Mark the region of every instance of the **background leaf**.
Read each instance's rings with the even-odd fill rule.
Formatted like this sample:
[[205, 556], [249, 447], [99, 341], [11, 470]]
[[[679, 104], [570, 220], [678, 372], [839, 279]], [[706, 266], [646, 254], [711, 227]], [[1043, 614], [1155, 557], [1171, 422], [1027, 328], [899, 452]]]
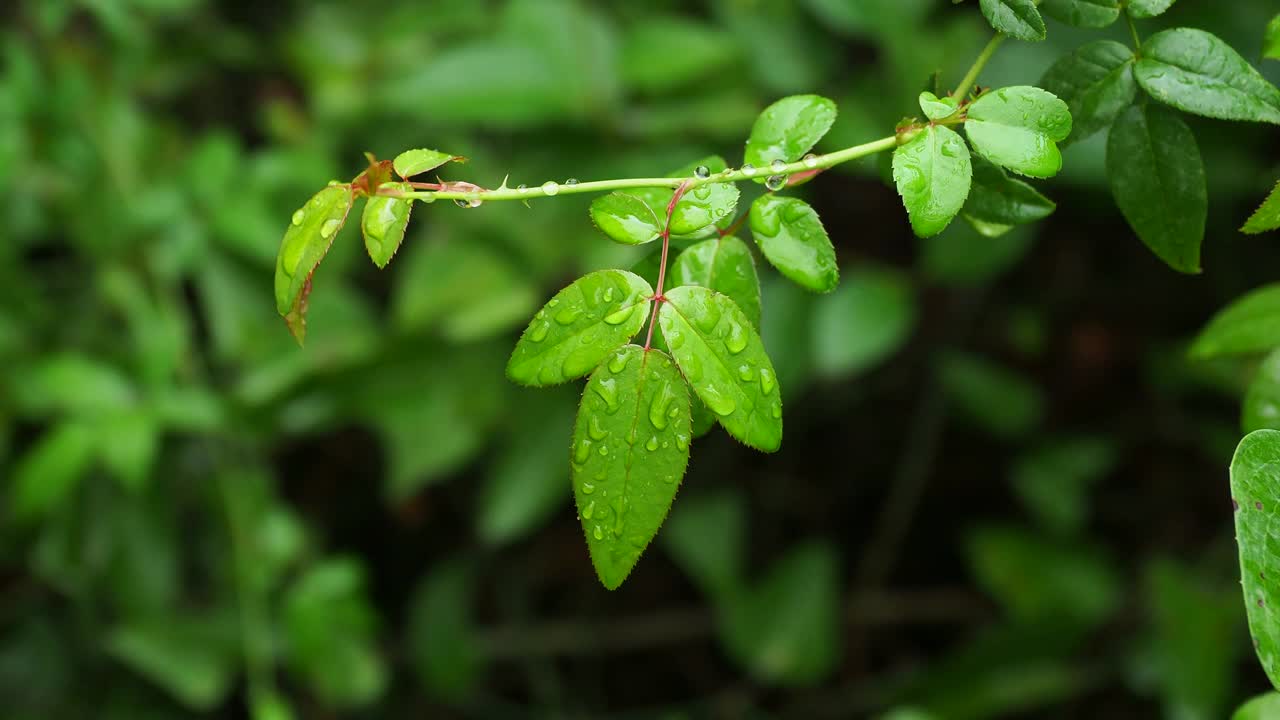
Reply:
[[1263, 353], [1280, 346], [1280, 283], [1258, 288], [1237, 299], [1214, 315], [1192, 344], [1189, 352], [1193, 357], [1208, 358], [1236, 354]]
[[824, 376], [833, 377], [862, 372], [882, 362], [900, 349], [913, 329], [916, 317], [916, 309], [911, 287], [900, 274], [876, 268], [860, 268], [847, 276], [844, 283], [833, 293], [819, 299], [814, 308], [813, 321], [813, 360], [816, 371]]
[[1280, 182], [1278, 182], [1260, 206], [1248, 219], [1240, 231], [1247, 234], [1256, 234], [1280, 228]]
[[1241, 415], [1242, 430], [1246, 433], [1265, 428], [1280, 430], [1280, 351], [1272, 351], [1261, 363], [1245, 394], [1242, 404]]
[[1129, 0], [1126, 6], [1126, 11], [1135, 18], [1142, 19], [1154, 17], [1162, 14], [1166, 11], [1174, 4], [1175, 0]]

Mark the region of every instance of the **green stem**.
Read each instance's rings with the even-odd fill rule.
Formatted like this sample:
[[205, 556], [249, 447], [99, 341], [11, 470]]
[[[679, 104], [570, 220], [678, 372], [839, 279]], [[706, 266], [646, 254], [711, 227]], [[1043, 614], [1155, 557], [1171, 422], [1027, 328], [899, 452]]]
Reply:
[[953, 93], [953, 97], [958, 101], [963, 101], [974, 86], [980, 73], [985, 66], [1005, 39], [1004, 34], [996, 34], [988, 43], [980, 53]]
[[1138, 33], [1136, 25], [1126, 5], [1124, 13], [1128, 27], [1130, 31], [1134, 46], [1135, 53], [1140, 53], [1142, 43]]
[[682, 185], [690, 189], [713, 183], [736, 182], [775, 175], [789, 175], [805, 171], [826, 169], [846, 162], [891, 149], [915, 135], [909, 130], [903, 133], [822, 155], [817, 155], [794, 162], [766, 168], [755, 168], [748, 172], [741, 169], [724, 171], [705, 178], [631, 178], [583, 182], [569, 185], [552, 182], [523, 189], [503, 187], [489, 190], [447, 190], [398, 193], [400, 197], [413, 198], [429, 202], [438, 199], [494, 201], [521, 200], [562, 195], [602, 192], [635, 188], [657, 187], [674, 189]]

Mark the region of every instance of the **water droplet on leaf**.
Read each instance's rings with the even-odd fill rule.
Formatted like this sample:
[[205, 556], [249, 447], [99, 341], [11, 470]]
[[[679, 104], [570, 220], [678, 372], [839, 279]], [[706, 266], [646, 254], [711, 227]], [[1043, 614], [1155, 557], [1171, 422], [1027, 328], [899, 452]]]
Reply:
[[782, 189], [785, 185], [787, 181], [787, 177], [783, 175], [771, 175], [766, 179], [765, 186], [771, 191], [777, 191]]

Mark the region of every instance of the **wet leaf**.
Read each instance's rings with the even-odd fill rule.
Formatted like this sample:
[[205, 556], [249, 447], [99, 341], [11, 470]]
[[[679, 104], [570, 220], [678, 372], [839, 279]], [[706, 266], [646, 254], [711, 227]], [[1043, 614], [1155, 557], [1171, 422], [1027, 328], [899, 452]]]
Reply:
[[1263, 57], [1269, 59], [1280, 60], [1280, 14], [1277, 14], [1268, 24], [1267, 28], [1264, 35], [1264, 45], [1262, 53]]
[[1280, 577], [1280, 556], [1273, 550], [1274, 538], [1280, 536], [1280, 456], [1280, 431], [1265, 429], [1248, 434], [1239, 444], [1230, 465], [1232, 503], [1234, 508], [1236, 537], [1239, 546], [1241, 577], [1245, 606], [1257, 656], [1273, 685], [1280, 685], [1280, 616], [1280, 595], [1276, 584]]
[[682, 251], [670, 268], [670, 286], [693, 285], [705, 287], [725, 295], [735, 302], [755, 327], [759, 328], [761, 313], [760, 287], [753, 256], [745, 243], [734, 235], [700, 241]]
[[1217, 119], [1264, 122], [1280, 124], [1280, 90], [1269, 82], [1241, 56], [1221, 39], [1205, 31], [1191, 28], [1175, 28], [1155, 34], [1142, 44], [1142, 56], [1135, 65], [1135, 77], [1143, 89], [1154, 98], [1183, 111]]
[[1216, 314], [1196, 338], [1188, 353], [1193, 357], [1205, 359], [1228, 355], [1263, 353], [1280, 347], [1280, 284], [1271, 284], [1256, 289], [1237, 299]]
[[1144, 19], [1158, 16], [1162, 14], [1170, 8], [1176, 0], [1128, 0], [1126, 7], [1128, 13], [1137, 19]]
[[[837, 114], [836, 105], [832, 100], [816, 95], [795, 95], [780, 99], [766, 108], [758, 117], [753, 126], [744, 151], [744, 163], [751, 164], [764, 173], [773, 161], [793, 162], [798, 160], [824, 136], [834, 123]], [[763, 182], [764, 177], [757, 180]]]
[[1030, 86], [1014, 86], [1000, 89], [983, 95], [969, 107], [965, 127], [968, 138], [975, 151], [998, 165], [1028, 176], [1044, 178], [1055, 176], [1063, 164], [1057, 144], [1071, 133], [1072, 119], [1067, 104], [1046, 90]]
[[918, 100], [920, 108], [927, 118], [935, 121], [947, 118], [954, 114], [958, 104], [956, 99], [951, 97], [938, 97], [931, 92], [925, 91], [920, 94]]
[[1157, 256], [1175, 270], [1188, 273], [1200, 273], [1200, 249], [1203, 238], [1208, 205], [1205, 172], [1196, 141], [1189, 127], [1174, 113], [1153, 104], [1132, 107], [1117, 119], [1109, 135], [1107, 147], [1107, 172], [1116, 203], [1134, 231]]
[[589, 213], [593, 222], [605, 235], [619, 243], [634, 245], [647, 243], [659, 238], [662, 230], [663, 220], [658, 217], [650, 206], [634, 195], [621, 192], [615, 192], [595, 198], [590, 206]]
[[433, 169], [451, 161], [466, 161], [460, 156], [456, 156], [430, 149], [413, 149], [401, 153], [393, 160], [393, 168], [398, 175], [406, 180], [411, 177]]
[[913, 139], [897, 148], [893, 155], [893, 177], [908, 213], [913, 230], [918, 237], [934, 236], [945, 229], [962, 208], [969, 193], [972, 176], [972, 167], [968, 148], [958, 134], [946, 127], [930, 126], [923, 130]]
[[681, 286], [668, 292], [658, 314], [664, 336], [680, 369], [699, 398], [705, 403], [728, 433], [748, 446], [768, 452], [778, 450], [782, 436], [782, 410], [776, 375], [757, 332], [741, 309], [726, 296], [698, 286]]
[[1072, 130], [1065, 142], [1079, 141], [1107, 127], [1135, 101], [1137, 85], [1133, 75], [1134, 53], [1126, 46], [1111, 40], [1099, 40], [1082, 46], [1059, 60], [1046, 72], [1041, 81], [1043, 88], [1066, 102], [1072, 118]]
[[[413, 205], [413, 200], [382, 195], [369, 197], [363, 212], [361, 226], [366, 248], [370, 258], [379, 268], [385, 268], [399, 248], [404, 238]], [[405, 183], [384, 183], [381, 187], [407, 192], [412, 191], [412, 187]]]
[[1116, 0], [1044, 0], [1040, 6], [1044, 13], [1063, 23], [1084, 28], [1101, 28], [1111, 25], [1120, 16], [1120, 9]]
[[687, 466], [690, 440], [690, 398], [686, 383], [667, 354], [630, 344], [615, 351], [592, 375], [585, 389], [574, 430], [571, 467], [574, 493], [591, 558], [603, 586], [614, 590], [623, 582], [657, 532], [669, 510]]
[[517, 383], [534, 386], [555, 385], [590, 373], [611, 351], [624, 344], [639, 331], [648, 317], [650, 298], [654, 291], [644, 279], [630, 272], [619, 270], [603, 270], [586, 275], [559, 292], [535, 316], [520, 338], [507, 366], [507, 376]]
[[835, 289], [839, 280], [839, 271], [833, 246], [816, 212], [807, 203], [797, 198], [767, 194], [761, 196], [752, 204], [749, 221], [752, 233], [765, 258], [787, 278], [811, 291], [825, 293]]
[[334, 239], [342, 227], [353, 204], [354, 196], [350, 186], [334, 185], [320, 191], [294, 213], [281, 245], [277, 259], [275, 275], [275, 295], [278, 312], [285, 318], [290, 331], [300, 343], [304, 341], [306, 332], [305, 319], [312, 274], [329, 249]]
[[1280, 716], [1280, 693], [1273, 691], [1253, 698], [1237, 709], [1230, 720], [1271, 720]]
[[979, 156], [973, 159], [973, 181], [969, 196], [963, 208], [964, 213], [972, 219], [986, 223], [1010, 226], [1031, 223], [1049, 216], [1056, 208], [1056, 204], [1041, 194], [1032, 186], [1022, 181], [1008, 176], [1002, 169]]
[[1247, 433], [1260, 429], [1271, 429], [1280, 430], [1280, 350], [1272, 352], [1263, 360], [1247, 390], [1243, 400], [1241, 414], [1241, 423], [1243, 431]]
[[[739, 189], [732, 183], [710, 183], [685, 192], [671, 212], [670, 232], [674, 236], [686, 236], [703, 237], [714, 231], [714, 224], [731, 219], [739, 197]], [[667, 214], [667, 208], [674, 195], [674, 189], [658, 188], [637, 188], [628, 193], [642, 200], [651, 209], [660, 227]], [[717, 155], [702, 158], [677, 169], [665, 176], [672, 178], [694, 178], [697, 167], [705, 167], [713, 174], [724, 171], [727, 166], [725, 160]]]
[[1042, 17], [1037, 9], [1035, 0], [980, 0], [979, 4], [982, 12], [994, 29], [1003, 34], [1026, 41], [1042, 41], [1046, 36], [1046, 30]]
[[1241, 233], [1256, 234], [1280, 228], [1280, 182], [1278, 182], [1260, 206], [1248, 219], [1241, 229]]

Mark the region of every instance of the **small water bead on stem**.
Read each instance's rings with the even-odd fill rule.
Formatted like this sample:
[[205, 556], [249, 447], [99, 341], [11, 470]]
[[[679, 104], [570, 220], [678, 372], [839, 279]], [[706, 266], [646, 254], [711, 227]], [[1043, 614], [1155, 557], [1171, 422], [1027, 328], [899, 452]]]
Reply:
[[755, 167], [750, 163], [746, 163], [742, 166], [741, 171], [745, 177], [753, 177], [757, 171]]
[[818, 160], [816, 155], [812, 153], [807, 153], [803, 158], [803, 162], [806, 167], [811, 169], [816, 167], [818, 163]]
[[547, 196], [553, 196], [557, 194], [560, 188], [559, 184], [554, 181], [546, 181], [541, 187], [542, 192]]
[[697, 178], [701, 179], [705, 179], [710, 177], [710, 171], [708, 167], [704, 166], [699, 166], [695, 168], [694, 174]]
[[766, 188], [771, 191], [777, 191], [782, 189], [787, 183], [787, 176], [779, 174], [770, 176], [766, 179], [765, 184]]
[[529, 190], [527, 184], [520, 184], [516, 189], [519, 194], [526, 194]]
[[564, 183], [565, 186], [570, 186], [578, 184], [579, 180], [576, 178], [567, 178]]
[[771, 162], [770, 169], [775, 173], [781, 173], [785, 167], [787, 163], [780, 159], [776, 159]]

